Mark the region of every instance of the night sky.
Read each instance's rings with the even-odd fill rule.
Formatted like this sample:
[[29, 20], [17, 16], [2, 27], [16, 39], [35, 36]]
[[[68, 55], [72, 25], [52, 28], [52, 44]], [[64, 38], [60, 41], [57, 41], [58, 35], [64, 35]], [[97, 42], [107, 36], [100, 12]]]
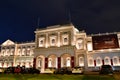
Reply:
[[[85, 30], [87, 33], [88, 34], [103, 33], [108, 32], [116, 32], [120, 31], [120, 1], [118, 0], [0, 0], [0, 44], [5, 41], [5, 40], [10, 39], [15, 42], [19, 42], [34, 41], [35, 35], [34, 37], [34, 32], [36, 29], [37, 28], [45, 28], [46, 26], [50, 26], [60, 24], [66, 24], [70, 22], [71, 22], [80, 30]], [[39, 21], [39, 25], [38, 23]]]

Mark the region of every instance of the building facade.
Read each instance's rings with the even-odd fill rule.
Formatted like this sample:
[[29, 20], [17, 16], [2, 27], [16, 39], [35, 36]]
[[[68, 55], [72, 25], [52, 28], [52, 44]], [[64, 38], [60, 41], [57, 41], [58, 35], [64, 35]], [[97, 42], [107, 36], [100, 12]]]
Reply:
[[19, 65], [22, 66], [31, 67], [33, 64], [34, 53], [33, 50], [35, 47], [35, 43], [33, 42], [20, 43], [16, 43], [8, 39], [9, 40], [7, 40], [3, 43], [1, 45], [0, 61], [0, 67], [6, 68], [10, 66], [15, 66]]
[[37, 68], [39, 69], [44, 73], [46, 69], [51, 68], [71, 67], [72, 68], [76, 66], [80, 66], [85, 68], [85, 70], [92, 70], [99, 69], [101, 65], [106, 64], [108, 64], [120, 69], [120, 34], [119, 32], [109, 33], [95, 34], [91, 35], [87, 35], [85, 31], [80, 31], [73, 26], [75, 25], [69, 24], [67, 25], [60, 25], [50, 26], [44, 29], [36, 29], [35, 34], [35, 42], [17, 43], [15, 43], [10, 40], [5, 41], [1, 46], [0, 61], [0, 67], [4, 67], [20, 65], [24, 65], [28, 67], [32, 66]]

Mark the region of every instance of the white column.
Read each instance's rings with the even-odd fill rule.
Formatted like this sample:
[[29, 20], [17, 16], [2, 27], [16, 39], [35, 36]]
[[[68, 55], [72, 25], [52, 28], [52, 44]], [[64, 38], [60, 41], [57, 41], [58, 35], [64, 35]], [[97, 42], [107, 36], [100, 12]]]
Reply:
[[58, 44], [57, 46], [60, 47], [60, 32], [58, 32], [58, 42], [57, 40]]
[[46, 37], [45, 40], [46, 38], [45, 47], [48, 48], [49, 47], [48, 38], [48, 33], [46, 33]]

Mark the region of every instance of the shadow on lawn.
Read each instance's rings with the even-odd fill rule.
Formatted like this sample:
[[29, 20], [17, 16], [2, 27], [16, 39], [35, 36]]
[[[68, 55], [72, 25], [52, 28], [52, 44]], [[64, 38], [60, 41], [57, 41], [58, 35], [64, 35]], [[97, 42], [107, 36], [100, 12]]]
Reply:
[[31, 78], [37, 77], [39, 75], [35, 74], [37, 75], [32, 74], [34, 75], [24, 74], [14, 74], [14, 78], [17, 80], [27, 80]]
[[81, 79], [84, 80], [115, 80], [113, 76], [109, 75], [86, 75]]
[[48, 74], [30, 74], [32, 75], [28, 74], [15, 74], [13, 75], [16, 80], [114, 80], [116, 79], [112, 76], [108, 75], [58, 75], [50, 74], [52, 75]]

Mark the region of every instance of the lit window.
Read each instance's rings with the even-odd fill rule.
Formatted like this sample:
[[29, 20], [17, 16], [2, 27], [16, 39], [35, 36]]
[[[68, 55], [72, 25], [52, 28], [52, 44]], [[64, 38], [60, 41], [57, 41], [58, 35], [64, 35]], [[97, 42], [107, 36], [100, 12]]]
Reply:
[[52, 46], [56, 46], [56, 36], [51, 36], [50, 39], [50, 45]]
[[13, 55], [14, 54], [14, 50], [12, 49], [11, 51], [11, 55]]
[[88, 51], [92, 51], [93, 50], [92, 43], [93, 42], [89, 42], [88, 41], [87, 46]]
[[64, 38], [64, 39], [65, 44], [68, 40], [67, 38]]
[[69, 44], [69, 40], [68, 35], [63, 35], [62, 37], [63, 45], [68, 45]]
[[2, 51], [3, 54], [1, 55], [4, 56], [5, 55], [5, 51]]
[[38, 67], [41, 67], [42, 65], [42, 59], [40, 58], [38, 62]]
[[18, 54], [16, 55], [20, 55], [21, 51], [20, 53], [20, 49], [18, 49]]
[[56, 43], [55, 42], [55, 39], [52, 39], [52, 44]]
[[117, 58], [114, 58], [114, 64], [115, 64], [119, 63], [117, 62]]
[[42, 41], [41, 39], [40, 44], [43, 44], [43, 40]]
[[9, 52], [11, 51], [7, 50], [6, 55], [9, 56]]
[[83, 40], [82, 39], [78, 39], [77, 42], [76, 48], [77, 47], [79, 49], [83, 49]]
[[49, 58], [48, 63], [48, 67], [52, 67], [52, 60], [53, 59]]
[[84, 58], [83, 57], [79, 57], [79, 66], [84, 66]]
[[108, 57], [106, 57], [105, 60], [104, 60], [106, 65], [110, 65], [111, 63], [110, 62], [110, 58]]
[[115, 66], [119, 65], [119, 58], [118, 57], [114, 57], [113, 60], [113, 65]]
[[93, 58], [92, 58], [88, 60], [88, 65], [89, 67], [93, 67], [94, 66], [94, 62]]
[[25, 55], [25, 49], [23, 49], [22, 52], [22, 56]]
[[39, 45], [37, 46], [42, 47], [44, 46], [44, 42], [45, 38], [39, 38]]
[[101, 66], [102, 64], [102, 59], [100, 57], [96, 59], [96, 66]]
[[78, 43], [78, 48], [81, 49], [82, 45], [81, 43]]
[[30, 54], [30, 49], [27, 49], [27, 56], [31, 55]]
[[70, 61], [71, 63], [70, 57], [67, 57], [66, 62], [66, 66], [69, 67], [70, 67]]

